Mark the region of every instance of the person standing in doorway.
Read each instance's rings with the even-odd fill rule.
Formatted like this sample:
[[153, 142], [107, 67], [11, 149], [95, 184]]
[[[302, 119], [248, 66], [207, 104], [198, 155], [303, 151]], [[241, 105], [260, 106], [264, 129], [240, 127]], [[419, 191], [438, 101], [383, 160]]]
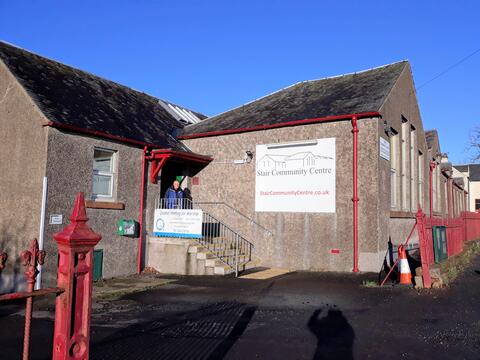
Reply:
[[178, 208], [182, 208], [183, 206], [182, 205], [184, 197], [184, 193], [180, 187], [180, 184], [178, 180], [175, 180], [172, 185], [172, 186], [168, 188], [165, 194], [166, 202], [166, 207], [170, 209]]

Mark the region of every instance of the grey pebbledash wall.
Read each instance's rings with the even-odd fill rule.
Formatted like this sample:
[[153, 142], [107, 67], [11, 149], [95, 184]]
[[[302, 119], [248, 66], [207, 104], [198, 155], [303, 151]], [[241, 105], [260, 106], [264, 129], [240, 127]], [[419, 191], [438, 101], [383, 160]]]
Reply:
[[24, 286], [23, 267], [20, 263], [20, 253], [28, 247], [32, 239], [38, 237], [42, 192], [42, 180], [45, 173], [46, 159], [47, 130], [41, 126], [44, 121], [44, 117], [17, 81], [0, 60], [0, 128], [1, 133], [0, 152], [0, 251], [8, 252], [9, 258], [0, 278], [0, 292], [10, 292], [20, 289]]
[[[333, 122], [307, 125], [196, 139], [185, 140], [185, 144], [195, 152], [212, 155], [215, 160], [198, 174], [199, 185], [190, 185], [194, 200], [201, 202], [224, 202], [237, 209], [271, 232], [273, 236], [257, 236], [263, 230], [234, 216], [225, 221], [255, 244], [254, 255], [260, 258], [264, 265], [282, 267], [301, 270], [318, 270], [349, 271], [353, 268], [352, 191], [352, 127], [350, 121]], [[336, 137], [336, 213], [291, 213], [255, 212], [255, 156], [251, 163], [242, 165], [232, 165], [232, 159], [242, 159], [246, 150], [255, 151], [256, 144], [264, 144]], [[378, 234], [378, 180], [378, 132], [377, 119], [363, 119], [358, 121], [359, 131], [359, 178], [360, 200], [359, 205], [360, 269], [364, 271], [377, 269], [387, 244], [379, 244], [379, 239], [374, 234]], [[340, 254], [332, 254], [331, 249], [340, 249]], [[215, 207], [209, 207], [210, 212], [215, 212]], [[224, 215], [229, 211], [223, 210]]]
[[[117, 235], [117, 220], [122, 219], [132, 219], [138, 221], [140, 208], [141, 170], [143, 150], [139, 148], [91, 137], [62, 132], [53, 128], [49, 128], [48, 145], [47, 176], [49, 180], [48, 201], [46, 214], [47, 218], [45, 233], [45, 247], [50, 261], [56, 258], [56, 245], [53, 239], [53, 234], [61, 229], [67, 224], [77, 192], [82, 191], [87, 199], [91, 198], [93, 155], [95, 146], [117, 151], [116, 201], [124, 203], [126, 209], [120, 210], [87, 208], [88, 222], [92, 229], [102, 235], [102, 239], [95, 249], [103, 249], [103, 276], [107, 278], [115, 276], [134, 274], [137, 270], [137, 254], [138, 238], [132, 238]], [[153, 213], [153, 201], [146, 201], [145, 211], [146, 231], [151, 224], [150, 218]], [[61, 225], [48, 225], [48, 217], [52, 214], [62, 214], [65, 222]], [[145, 197], [153, 199], [157, 193], [158, 185], [147, 183]], [[51, 265], [45, 267], [46, 273], [45, 282], [51, 285], [56, 275], [49, 269], [56, 269]]]

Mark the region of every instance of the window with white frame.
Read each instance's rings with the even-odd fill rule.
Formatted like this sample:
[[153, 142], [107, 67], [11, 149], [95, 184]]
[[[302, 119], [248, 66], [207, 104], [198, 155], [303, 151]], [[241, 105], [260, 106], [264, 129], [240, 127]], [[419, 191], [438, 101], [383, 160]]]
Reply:
[[399, 154], [399, 136], [397, 132], [393, 128], [390, 137], [390, 174], [391, 196], [391, 208], [395, 210], [398, 206], [399, 185], [398, 177], [399, 175], [399, 160], [398, 162]]
[[402, 116], [402, 122], [401, 145], [401, 160], [402, 164], [401, 168], [402, 194], [402, 209], [409, 211], [409, 194], [408, 189], [409, 185], [408, 176], [407, 171], [408, 173], [408, 167], [409, 157], [407, 153], [407, 145], [410, 127], [407, 120]]
[[416, 168], [417, 152], [415, 148], [416, 146], [416, 131], [412, 124], [410, 132], [410, 201], [411, 211], [414, 212], [416, 211], [417, 201], [416, 192], [417, 194], [417, 186], [416, 182], [417, 180], [415, 176]]
[[425, 167], [424, 160], [424, 156], [423, 154], [420, 150], [418, 153], [418, 202], [422, 209], [425, 210], [424, 207], [424, 165]]
[[115, 186], [115, 165], [116, 151], [99, 148], [94, 148], [93, 171], [93, 176], [92, 197], [95, 199], [102, 199], [106, 200], [114, 198]]

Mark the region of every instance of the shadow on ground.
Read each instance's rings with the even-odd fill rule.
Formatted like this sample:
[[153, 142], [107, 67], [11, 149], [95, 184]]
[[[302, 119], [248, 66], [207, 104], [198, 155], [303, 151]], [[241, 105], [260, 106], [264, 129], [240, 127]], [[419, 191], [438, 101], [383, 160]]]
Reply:
[[353, 345], [355, 337], [354, 330], [340, 310], [336, 309], [329, 309], [327, 315], [320, 317], [322, 309], [316, 309], [309, 320], [308, 325], [309, 330], [317, 337], [317, 347], [313, 359], [315, 360], [332, 359], [344, 359], [346, 360], [353, 359]]
[[176, 314], [168, 318], [158, 319], [145, 323], [132, 325], [115, 333], [102, 341], [92, 346], [91, 351], [91, 358], [95, 360], [126, 358], [137, 359], [222, 359], [229, 350], [242, 334], [256, 311], [257, 307], [235, 302], [222, 302], [200, 308], [197, 310]]

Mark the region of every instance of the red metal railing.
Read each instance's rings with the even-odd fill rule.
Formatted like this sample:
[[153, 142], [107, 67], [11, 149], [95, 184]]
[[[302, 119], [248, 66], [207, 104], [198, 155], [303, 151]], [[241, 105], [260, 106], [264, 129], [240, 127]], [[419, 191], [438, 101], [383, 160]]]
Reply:
[[[22, 299], [26, 299], [23, 350], [23, 360], [29, 359], [30, 349], [30, 337], [33, 301], [35, 297], [42, 296], [53, 293], [57, 294], [56, 302], [53, 359], [89, 359], [90, 320], [93, 267], [93, 248], [102, 237], [93, 232], [86, 223], [88, 219], [86, 215], [84, 195], [79, 193], [70, 219], [71, 223], [61, 232], [53, 235], [58, 247], [59, 261], [57, 272], [57, 287], [34, 290], [34, 286], [38, 272], [37, 265], [43, 265], [46, 255], [45, 251], [40, 250], [36, 239], [32, 240], [30, 248], [21, 254], [22, 263], [26, 268], [25, 275], [27, 287], [25, 291], [0, 295], [0, 302]], [[5, 252], [0, 252], [0, 271], [4, 269], [8, 256]]]
[[463, 244], [465, 240], [465, 223], [463, 217], [457, 217], [459, 218], [449, 219], [446, 225], [447, 247], [448, 255], [449, 257], [457, 255], [463, 251]]
[[[449, 257], [455, 256], [463, 251], [463, 246], [464, 242], [477, 239], [480, 239], [480, 213], [463, 212], [460, 217], [447, 219], [432, 216], [427, 217], [420, 208], [416, 215], [416, 222], [410, 232], [404, 246], [408, 244], [414, 230], [417, 229], [418, 234], [424, 287], [431, 288], [430, 267], [435, 261], [433, 237], [432, 227], [436, 226], [445, 226], [446, 230], [447, 252]], [[380, 286], [384, 285], [386, 281], [390, 276], [398, 261], [398, 259], [391, 267], [386, 277], [381, 281]]]
[[464, 219], [465, 225], [465, 241], [469, 241], [477, 239], [480, 237], [480, 213], [474, 212], [464, 212], [462, 215]]
[[463, 244], [467, 241], [478, 239], [480, 238], [480, 214], [469, 212], [463, 212], [460, 217], [448, 219], [444, 219], [436, 217], [429, 218], [420, 210], [416, 213], [417, 225], [419, 237], [424, 287], [430, 287], [431, 284], [429, 272], [429, 268], [435, 261], [432, 226], [446, 226], [446, 236], [448, 257], [455, 256], [463, 251]]

